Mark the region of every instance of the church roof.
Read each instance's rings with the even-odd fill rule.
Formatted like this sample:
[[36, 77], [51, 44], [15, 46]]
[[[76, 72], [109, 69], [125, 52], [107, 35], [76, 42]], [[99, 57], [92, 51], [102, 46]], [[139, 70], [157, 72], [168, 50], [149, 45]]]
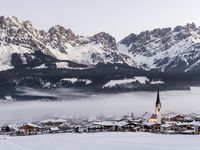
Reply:
[[161, 105], [160, 99], [159, 88], [158, 86], [157, 95], [156, 102], [156, 106], [158, 106], [160, 104]]

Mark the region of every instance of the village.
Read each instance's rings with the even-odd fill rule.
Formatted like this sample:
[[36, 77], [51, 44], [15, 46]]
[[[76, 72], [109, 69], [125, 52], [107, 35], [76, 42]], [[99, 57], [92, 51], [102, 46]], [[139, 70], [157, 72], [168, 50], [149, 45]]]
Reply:
[[155, 111], [153, 114], [148, 112], [144, 113], [144, 115], [137, 117], [134, 116], [133, 113], [129, 115], [125, 115], [119, 118], [106, 117], [96, 118], [76, 118], [66, 119], [56, 118], [50, 119], [34, 122], [17, 125], [9, 125], [7, 124], [0, 127], [0, 135], [20, 136], [35, 135], [44, 134], [67, 133], [80, 133], [109, 132], [146, 132], [162, 134], [200, 134], [200, 114], [192, 114], [186, 115], [173, 113], [163, 114], [161, 112], [161, 103], [160, 99], [159, 88], [158, 88], [156, 101], [155, 106]]

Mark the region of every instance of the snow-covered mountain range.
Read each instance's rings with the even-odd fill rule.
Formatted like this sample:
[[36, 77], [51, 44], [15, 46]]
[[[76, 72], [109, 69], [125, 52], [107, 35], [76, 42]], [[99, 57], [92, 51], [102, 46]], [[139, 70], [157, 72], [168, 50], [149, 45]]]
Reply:
[[[173, 29], [171, 28], [155, 29], [151, 31], [145, 31], [138, 34], [131, 34], [117, 43], [114, 37], [105, 32], [101, 32], [88, 37], [75, 34], [72, 30], [59, 25], [54, 26], [47, 31], [35, 29], [30, 21], [20, 21], [15, 17], [8, 17], [0, 16], [0, 88], [8, 85], [36, 86], [48, 87], [57, 84], [71, 85], [72, 78], [76, 85], [98, 86], [104, 89], [111, 86], [103, 86], [112, 81], [117, 84], [121, 88], [136, 89], [142, 86], [142, 90], [147, 88], [155, 82], [161, 81], [167, 85], [173, 85], [175, 88], [179, 83], [181, 88], [188, 89], [188, 84], [193, 83], [197, 83], [198, 76], [200, 75], [200, 27], [196, 27], [194, 23], [183, 26], [178, 26]], [[145, 83], [138, 81], [138, 77], [146, 78]], [[90, 81], [88, 85], [86, 81]], [[62, 79], [68, 79], [67, 81]], [[121, 85], [123, 82], [123, 88]]]
[[185, 72], [193, 70], [193, 71], [199, 69], [200, 65], [200, 27], [196, 27], [196, 26], [193, 22], [192, 24], [188, 24], [184, 26], [178, 26], [173, 29], [171, 28], [155, 29], [151, 31], [145, 31], [138, 34], [131, 34], [122, 40], [118, 44], [118, 48], [119, 52], [127, 55], [131, 57], [135, 62], [139, 66], [143, 68], [148, 70], [153, 69], [157, 69], [164, 72], [167, 71], [181, 71]]
[[115, 38], [108, 34], [103, 32], [93, 35], [95, 36], [87, 37], [77, 35], [69, 29], [67, 29], [59, 25], [57, 25], [49, 29], [47, 32], [43, 30], [38, 30], [33, 27], [30, 21], [24, 21], [20, 22], [16, 17], [8, 17], [6, 18], [2, 16], [0, 19], [0, 60], [1, 70], [6, 67], [10, 68], [17, 65], [24, 64], [29, 64], [34, 62], [38, 62], [38, 58], [42, 62], [39, 55], [35, 56], [35, 52], [41, 52], [45, 55], [47, 55], [59, 60], [67, 60], [75, 62], [80, 64], [84, 64], [89, 66], [98, 64], [99, 63], [126, 63], [131, 66], [135, 66], [134, 61], [128, 56], [119, 53], [116, 42]]

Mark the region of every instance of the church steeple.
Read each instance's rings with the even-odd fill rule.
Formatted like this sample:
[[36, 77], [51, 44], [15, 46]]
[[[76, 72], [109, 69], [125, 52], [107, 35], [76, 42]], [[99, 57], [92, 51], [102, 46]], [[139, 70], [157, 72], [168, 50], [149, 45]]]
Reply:
[[155, 106], [155, 112], [148, 121], [150, 122], [157, 123], [161, 124], [161, 118], [162, 120], [161, 111], [161, 105], [160, 98], [159, 87], [158, 85], [157, 96]]
[[158, 120], [158, 121], [156, 122], [161, 123], [161, 105], [160, 98], [159, 87], [158, 85], [157, 95], [155, 109], [155, 114]]
[[156, 104], [156, 108], [159, 104], [161, 108], [160, 96], [159, 91], [159, 87], [158, 85], [157, 93]]

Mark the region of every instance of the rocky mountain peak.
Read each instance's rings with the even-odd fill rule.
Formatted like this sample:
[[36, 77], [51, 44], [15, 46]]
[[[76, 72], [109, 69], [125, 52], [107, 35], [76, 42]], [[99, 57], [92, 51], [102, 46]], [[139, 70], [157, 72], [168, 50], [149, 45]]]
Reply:
[[2, 16], [0, 18], [0, 27], [5, 29], [6, 28], [12, 27], [16, 27], [20, 26], [20, 24], [19, 20], [15, 17], [10, 17], [4, 18], [6, 17]]
[[29, 21], [24, 21], [23, 24], [25, 28], [29, 30], [33, 28], [33, 26], [31, 22]]
[[189, 23], [185, 26], [184, 26], [186, 29], [191, 30], [195, 30], [197, 28], [195, 24], [193, 23]]
[[117, 50], [117, 46], [115, 38], [109, 34], [104, 32], [101, 32], [96, 34], [92, 37], [92, 41], [96, 43], [96, 44], [100, 43], [113, 50]]
[[76, 36], [72, 30], [71, 29], [67, 29], [62, 26], [58, 25], [55, 26], [49, 29], [48, 34], [49, 32], [50, 36], [54, 36], [60, 38], [65, 37], [67, 41], [74, 41]]
[[152, 35], [157, 38], [160, 37], [166, 36], [168, 33], [172, 32], [172, 30], [169, 26], [168, 28], [159, 28], [155, 29], [152, 31], [151, 32]]

